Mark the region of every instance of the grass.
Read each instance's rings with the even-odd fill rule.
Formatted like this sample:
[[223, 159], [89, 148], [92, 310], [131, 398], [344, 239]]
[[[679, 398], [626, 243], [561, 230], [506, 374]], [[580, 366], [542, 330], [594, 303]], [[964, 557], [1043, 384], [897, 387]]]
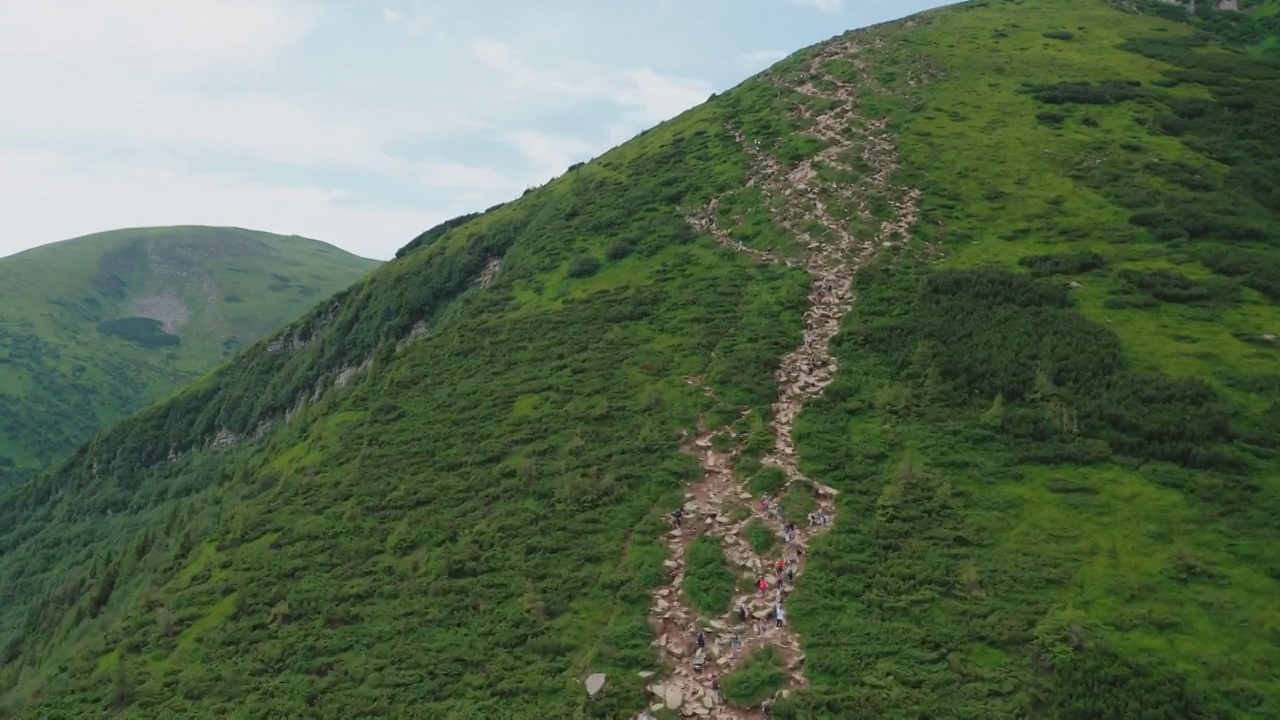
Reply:
[[762, 556], [770, 552], [778, 543], [778, 537], [762, 522], [758, 520], [752, 520], [744, 530], [744, 535], [754, 552]]
[[[229, 228], [175, 227], [112, 231], [52, 244], [0, 259], [0, 283], [5, 289], [5, 304], [0, 310], [0, 393], [0, 484], [22, 479], [58, 459], [103, 427], [170, 393], [217, 366], [240, 346], [251, 344], [307, 310], [319, 299], [345, 287], [377, 264], [316, 241]], [[185, 305], [186, 324], [170, 333], [153, 319], [136, 316], [135, 299], [167, 294]]]
[[[248, 708], [259, 717], [465, 716], [624, 717], [647, 704], [641, 669], [656, 669], [648, 609], [664, 574], [666, 518], [700, 470], [677, 446], [702, 414], [710, 427], [740, 421], [751, 448], [736, 460], [755, 493], [777, 491], [779, 474], [758, 468], [778, 357], [798, 344], [808, 282], [797, 270], [755, 265], [689, 230], [681, 212], [744, 186], [748, 162], [725, 125], [787, 161], [819, 149], [795, 137], [791, 99], [766, 82], [750, 81], [510, 203], [422, 234], [397, 259], [168, 400], [126, 420], [0, 502], [0, 687], [15, 712], [45, 716], [226, 717]], [[775, 717], [1277, 718], [1279, 505], [1280, 389], [1274, 379], [1276, 300], [1268, 281], [1279, 235], [1275, 149], [1266, 132], [1280, 81], [1275, 61], [1209, 20], [1128, 13], [1094, 0], [992, 0], [958, 5], [877, 29], [873, 72], [894, 94], [866, 93], [864, 112], [890, 116], [903, 167], [896, 179], [922, 189], [922, 216], [911, 246], [858, 277], [858, 300], [833, 345], [841, 374], [796, 420], [803, 472], [839, 490], [836, 522], [810, 545], [804, 578], [788, 601], [810, 681], [776, 706]], [[724, 611], [735, 582], [717, 542], [701, 537], [690, 550], [686, 594], [706, 612]], [[763, 654], [723, 685], [726, 698], [750, 704], [779, 686], [777, 659]], [[734, 194], [743, 242], [789, 250], [750, 192]], [[812, 498], [798, 485], [782, 504], [800, 523]], [[592, 671], [610, 676], [604, 693], [588, 701], [580, 683]], [[504, 267], [487, 289], [473, 283], [494, 256]], [[296, 354], [269, 352], [272, 340], [305, 340]], [[684, 381], [693, 374], [710, 383], [719, 401]], [[246, 439], [213, 447], [223, 429]], [[805, 53], [777, 67], [794, 73]]]
[[716, 617], [728, 610], [731, 606], [736, 583], [720, 544], [716, 538], [700, 535], [690, 546], [686, 552], [686, 576], [683, 589], [692, 607], [709, 617]]
[[745, 661], [740, 669], [726, 677], [721, 688], [725, 700], [734, 706], [745, 709], [756, 706], [782, 688], [787, 678], [781, 666], [781, 656], [770, 647], [755, 653]]

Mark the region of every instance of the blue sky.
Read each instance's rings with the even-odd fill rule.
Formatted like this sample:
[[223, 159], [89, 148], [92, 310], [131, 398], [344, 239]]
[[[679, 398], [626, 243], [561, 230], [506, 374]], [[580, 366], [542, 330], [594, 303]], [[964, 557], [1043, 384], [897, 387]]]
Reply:
[[851, 29], [945, 4], [936, 0], [434, 0], [49, 0], [0, 3], [0, 198], [0, 255], [66, 238], [118, 227], [178, 224], [232, 225], [315, 237], [368, 257], [386, 258], [415, 235], [438, 221], [504, 201], [684, 110], [762, 70], [788, 53]]

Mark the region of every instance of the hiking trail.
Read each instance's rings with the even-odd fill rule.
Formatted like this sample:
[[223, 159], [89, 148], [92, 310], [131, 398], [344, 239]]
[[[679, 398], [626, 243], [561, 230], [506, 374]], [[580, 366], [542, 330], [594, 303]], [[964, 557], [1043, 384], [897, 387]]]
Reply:
[[[815, 52], [799, 84], [787, 85], [775, 75], [764, 80], [834, 106], [818, 114], [801, 101], [794, 114], [813, 122], [807, 133], [826, 142], [825, 150], [789, 169], [735, 130], [735, 137], [753, 160], [747, 185], [760, 190], [771, 207], [773, 220], [800, 243], [800, 253], [754, 250], [733, 239], [717, 222], [719, 196], [686, 218], [695, 229], [710, 234], [721, 245], [744, 253], [761, 262], [780, 263], [806, 270], [813, 278], [800, 346], [782, 357], [777, 374], [778, 392], [768, 425], [776, 441], [760, 462], [781, 471], [785, 478], [778, 499], [798, 482], [811, 485], [823, 523], [796, 521], [793, 539], [767, 558], [755, 553], [744, 536], [745, 527], [756, 520], [781, 537], [786, 519], [775, 517], [775, 504], [762, 507], [732, 467], [744, 444], [731, 427], [707, 428], [699, 417], [696, 433], [682, 441], [681, 450], [695, 457], [704, 471], [701, 480], [686, 492], [682, 522], [667, 533], [667, 581], [655, 591], [649, 616], [657, 637], [654, 643], [668, 662], [667, 672], [646, 686], [654, 699], [636, 719], [665, 707], [683, 715], [728, 720], [754, 720], [765, 716], [761, 706], [743, 709], [713, 698], [712, 683], [736, 671], [754, 652], [772, 646], [778, 654], [788, 679], [781, 695], [806, 684], [803, 649], [783, 602], [807, 565], [809, 540], [827, 530], [836, 510], [835, 490], [802, 474], [793, 438], [794, 421], [807, 400], [820, 395], [835, 377], [839, 365], [828, 347], [854, 302], [853, 275], [885, 247], [904, 246], [918, 215], [919, 190], [890, 185], [898, 164], [895, 140], [886, 130], [888, 119], [867, 119], [859, 114], [859, 86], [886, 93], [865, 66], [864, 51], [881, 43], [875, 37], [862, 44], [847, 36]], [[738, 594], [720, 617], [703, 617], [682, 598], [686, 550], [699, 533], [720, 539], [729, 565], [754, 583], [766, 577], [769, 588]], [[858, 238], [849, 226], [875, 227], [870, 197], [886, 198], [894, 211], [869, 237]], [[843, 155], [860, 152], [862, 176], [847, 183], [823, 180], [818, 169], [855, 172]], [[852, 65], [863, 77], [859, 84], [832, 77], [825, 67], [836, 59]], [[695, 671], [698, 630], [706, 631], [705, 666]], [[795, 581], [778, 583], [778, 558], [792, 564]], [[770, 613], [777, 604], [783, 605], [785, 622], [778, 628]], [[729, 450], [717, 451], [713, 443], [718, 435], [729, 439]], [[737, 621], [740, 602], [750, 615], [744, 624]], [[733, 649], [730, 637], [737, 632], [742, 646]], [[837, 219], [835, 212], [852, 216], [848, 222]], [[750, 514], [735, 520], [744, 505]]]

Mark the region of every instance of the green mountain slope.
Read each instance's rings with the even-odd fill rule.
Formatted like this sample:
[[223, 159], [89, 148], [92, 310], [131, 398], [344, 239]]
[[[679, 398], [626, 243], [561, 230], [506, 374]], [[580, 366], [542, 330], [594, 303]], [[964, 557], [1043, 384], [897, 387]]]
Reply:
[[[775, 644], [744, 628], [755, 654], [723, 678], [725, 700], [747, 706], [785, 687], [774, 717], [1280, 718], [1280, 496], [1280, 290], [1280, 66], [1266, 12], [1226, 18], [1127, 0], [987, 0], [946, 8], [809, 47], [764, 73], [511, 203], [423, 234], [395, 260], [181, 392], [106, 431], [63, 462], [0, 499], [0, 687], [15, 716], [224, 717], [626, 717], [654, 702], [654, 681], [695, 688], [706, 679], [678, 677], [690, 660], [654, 646], [660, 631], [688, 639], [694, 611], [716, 618], [759, 577], [734, 564], [746, 545], [771, 562], [780, 553], [776, 522], [754, 519], [726, 542], [716, 528], [751, 518], [763, 492], [777, 492], [809, 548]], [[824, 533], [805, 525], [813, 507], [830, 507], [836, 520]], [[838, 492], [833, 502], [795, 479], [794, 456], [806, 477]], [[665, 519], [693, 492], [679, 536]], [[581, 684], [597, 671], [608, 680], [595, 698]], [[708, 496], [741, 480], [754, 494]], [[728, 640], [708, 623], [712, 648]]]
[[316, 241], [231, 228], [169, 227], [110, 231], [43, 246], [0, 259], [0, 482], [25, 477], [88, 439], [96, 430], [169, 393], [212, 369], [217, 363], [303, 313], [321, 299], [347, 286], [378, 264]]

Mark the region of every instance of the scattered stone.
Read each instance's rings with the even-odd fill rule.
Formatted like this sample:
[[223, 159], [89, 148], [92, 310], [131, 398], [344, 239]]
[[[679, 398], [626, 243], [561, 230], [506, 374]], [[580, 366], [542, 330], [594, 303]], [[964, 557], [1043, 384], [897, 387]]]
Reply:
[[604, 686], [607, 678], [604, 674], [597, 673], [589, 676], [586, 681], [586, 689], [589, 695], [595, 697]]

